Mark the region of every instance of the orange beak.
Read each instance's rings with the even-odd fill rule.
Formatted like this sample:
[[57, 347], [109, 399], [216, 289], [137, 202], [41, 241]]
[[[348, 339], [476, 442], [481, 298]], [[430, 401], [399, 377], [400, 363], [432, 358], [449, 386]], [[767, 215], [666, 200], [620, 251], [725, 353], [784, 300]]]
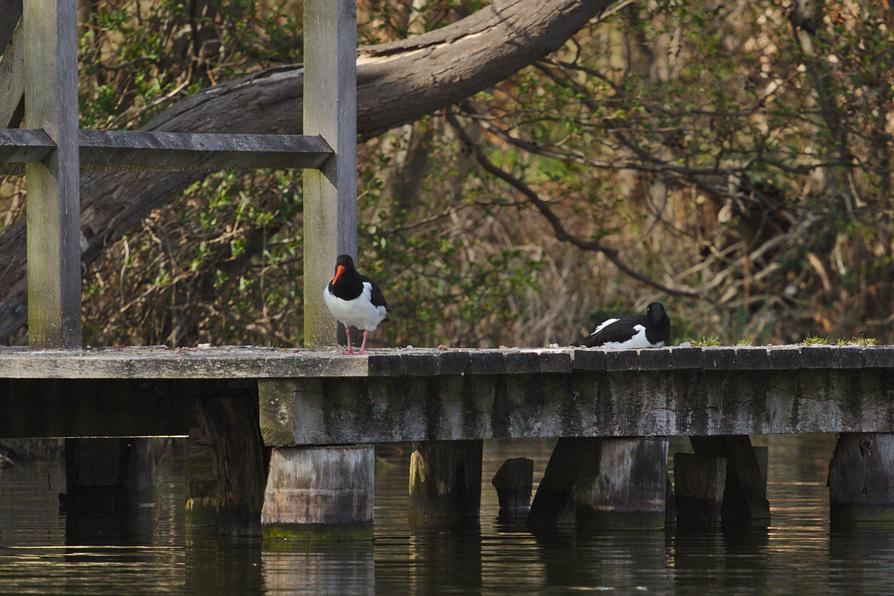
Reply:
[[338, 265], [334, 277], [332, 278], [330, 283], [334, 285], [338, 280], [342, 274], [343, 274], [345, 269], [343, 265]]

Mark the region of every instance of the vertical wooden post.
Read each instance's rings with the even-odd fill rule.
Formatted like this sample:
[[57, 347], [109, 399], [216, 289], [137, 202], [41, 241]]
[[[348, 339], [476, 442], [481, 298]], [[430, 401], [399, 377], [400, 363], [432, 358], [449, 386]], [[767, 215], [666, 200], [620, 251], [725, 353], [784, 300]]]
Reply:
[[27, 189], [27, 255], [29, 344], [37, 348], [77, 348], [81, 343], [80, 265], [81, 261], [80, 230], [77, 68], [77, 3], [70, 0], [30, 0], [24, 3], [25, 103], [25, 123], [27, 128], [41, 128], [56, 142], [56, 148], [44, 162], [26, 165]]
[[573, 493], [576, 506], [576, 522], [578, 526], [602, 529], [661, 529], [665, 528], [667, 487], [667, 461], [668, 439], [663, 437], [615, 437], [600, 439], [598, 457], [583, 462]]
[[345, 253], [356, 256], [357, 243], [356, 234], [356, 11], [355, 0], [306, 0], [304, 7], [304, 118], [303, 131], [305, 135], [322, 135], [335, 152], [321, 170], [304, 170], [304, 330], [306, 347], [336, 346], [337, 324], [326, 310], [322, 297], [323, 289], [331, 276], [337, 255]]
[[414, 444], [414, 450], [411, 456], [409, 480], [409, 498], [410, 514], [413, 521], [478, 519], [480, 508], [483, 441], [479, 440], [420, 442]]
[[373, 521], [374, 472], [375, 456], [373, 447], [319, 447], [275, 448], [272, 453], [261, 518], [267, 536], [275, 538], [301, 535], [302, 529], [293, 526], [311, 526], [319, 524], [363, 524]]
[[731, 435], [727, 436], [691, 436], [690, 441], [697, 455], [721, 457], [726, 458], [726, 484], [724, 492], [722, 517], [724, 526], [762, 528], [768, 527], [770, 522], [769, 504], [766, 495], [766, 464], [761, 465], [765, 457], [752, 445], [748, 435]]
[[491, 482], [498, 494], [499, 504], [499, 517], [508, 519], [519, 516], [525, 516], [529, 513], [533, 481], [533, 460], [529, 458], [512, 458], [506, 460], [494, 476]]
[[89, 514], [108, 514], [137, 508], [154, 501], [154, 455], [151, 439], [66, 439], [66, 485], [65, 508], [68, 515]]
[[206, 519], [214, 524], [221, 534], [248, 535], [260, 533], [259, 523], [266, 477], [262, 442], [259, 429], [258, 399], [255, 387], [240, 387], [234, 382], [232, 389], [215, 389], [215, 395], [204, 396], [197, 403], [196, 415], [198, 427], [191, 435], [188, 469], [190, 474], [189, 492], [186, 508], [191, 521], [199, 523]]
[[829, 488], [830, 516], [833, 525], [840, 526], [862, 522], [889, 522], [894, 519], [894, 433], [841, 433], [838, 437], [829, 469], [827, 484]]
[[[337, 324], [325, 307], [322, 295], [339, 253], [356, 255], [356, 0], [304, 0], [304, 53], [303, 134], [322, 135], [335, 152], [320, 170], [304, 170], [304, 347], [324, 347], [337, 345]], [[302, 535], [308, 527], [318, 524], [369, 524], [373, 517], [374, 473], [374, 446], [345, 447], [276, 447], [272, 450], [261, 520], [266, 537]], [[289, 530], [288, 526], [306, 526]]]
[[726, 459], [723, 457], [698, 455], [686, 453], [675, 453], [674, 458], [675, 501], [676, 522], [678, 527], [705, 526], [720, 526], [722, 522], [722, 509], [727, 478]]

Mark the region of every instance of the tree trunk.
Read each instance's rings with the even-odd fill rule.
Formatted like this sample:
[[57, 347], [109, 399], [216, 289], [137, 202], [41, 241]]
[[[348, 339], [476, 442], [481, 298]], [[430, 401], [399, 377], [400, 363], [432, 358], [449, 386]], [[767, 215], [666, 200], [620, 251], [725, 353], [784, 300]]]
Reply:
[[[457, 22], [440, 29], [400, 41], [360, 49], [358, 59], [358, 133], [364, 140], [440, 109], [487, 88], [561, 47], [569, 37], [617, 0], [494, 0], [492, 4]], [[303, 70], [294, 66], [269, 70], [205, 90], [180, 102], [153, 119], [143, 130], [230, 133], [301, 133]], [[105, 172], [84, 174], [81, 179], [82, 263], [94, 262], [108, 246], [139, 225], [149, 212], [172, 200], [182, 189], [204, 176], [197, 172]], [[20, 219], [0, 233], [0, 253], [6, 257], [0, 272], [0, 342], [26, 323], [25, 246], [24, 221]]]

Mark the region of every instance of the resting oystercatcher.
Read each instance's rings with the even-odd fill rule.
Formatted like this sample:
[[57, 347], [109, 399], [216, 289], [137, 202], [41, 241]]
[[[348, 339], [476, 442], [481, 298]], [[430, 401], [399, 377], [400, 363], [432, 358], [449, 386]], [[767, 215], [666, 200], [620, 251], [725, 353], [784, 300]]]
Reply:
[[645, 314], [631, 315], [618, 318], [609, 319], [599, 324], [589, 337], [577, 345], [589, 347], [602, 347], [614, 349], [658, 348], [664, 346], [669, 339], [670, 329], [670, 321], [662, 304], [654, 301], [648, 305]]
[[364, 355], [369, 332], [375, 330], [378, 325], [387, 315], [387, 303], [381, 290], [372, 280], [358, 273], [351, 256], [344, 254], [338, 257], [334, 275], [324, 290], [324, 300], [328, 308], [335, 318], [345, 326], [347, 341], [346, 354], [354, 354], [351, 338], [351, 325], [363, 331], [363, 338], [359, 353]]

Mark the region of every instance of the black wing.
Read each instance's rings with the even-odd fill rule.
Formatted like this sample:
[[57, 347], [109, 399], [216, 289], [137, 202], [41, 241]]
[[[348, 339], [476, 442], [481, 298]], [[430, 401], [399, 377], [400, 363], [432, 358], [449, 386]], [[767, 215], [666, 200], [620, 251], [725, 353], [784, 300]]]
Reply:
[[360, 277], [362, 282], [370, 283], [371, 287], [371, 301], [373, 305], [377, 307], [381, 306], [389, 309], [385, 298], [379, 286], [371, 279], [361, 275]]
[[636, 333], [634, 326], [639, 325], [646, 326], [646, 315], [631, 315], [622, 317], [599, 331], [598, 333], [591, 335], [577, 345], [588, 347], [595, 347], [603, 345], [610, 342], [623, 342], [631, 338]]

